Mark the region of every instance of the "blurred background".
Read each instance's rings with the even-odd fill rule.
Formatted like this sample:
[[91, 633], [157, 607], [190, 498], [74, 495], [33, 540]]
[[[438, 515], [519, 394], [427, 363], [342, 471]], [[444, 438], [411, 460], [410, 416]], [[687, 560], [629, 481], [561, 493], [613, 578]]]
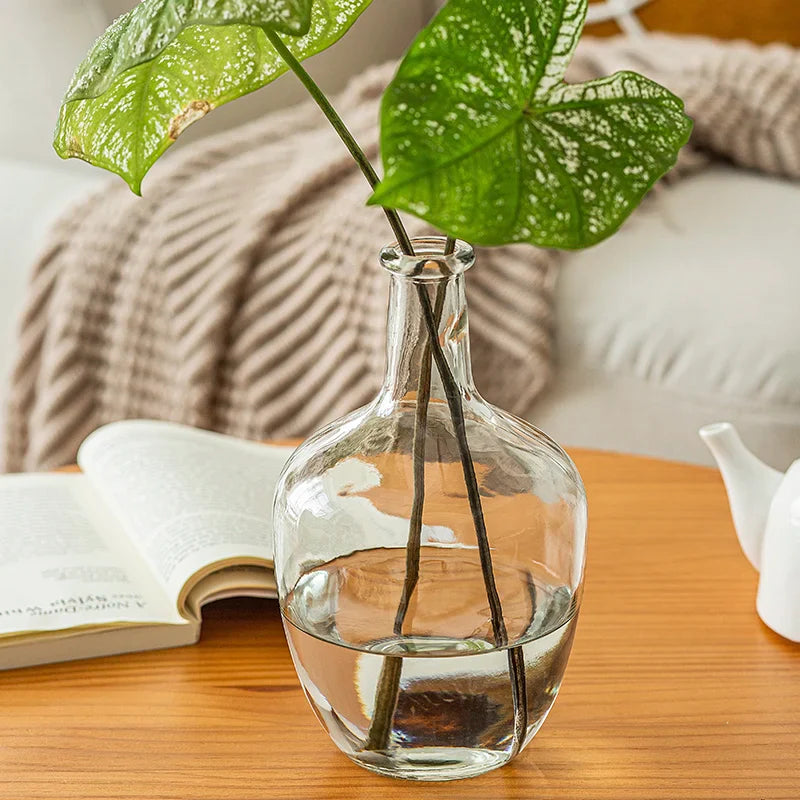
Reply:
[[[744, 167], [722, 157], [687, 179], [666, 188], [611, 240], [588, 251], [570, 255], [560, 266], [555, 290], [553, 333], [554, 376], [528, 416], [564, 444], [606, 448], [705, 463], [710, 459], [695, 435], [698, 425], [725, 418], [733, 420], [760, 455], [780, 468], [800, 454], [800, 203], [795, 164], [770, 171]], [[62, 212], [111, 177], [81, 162], [61, 162], [52, 150], [51, 140], [60, 102], [73, 70], [110, 21], [134, 5], [130, 0], [0, 0], [0, 287], [0, 399], [4, 396], [16, 350], [15, 337], [30, 271], [47, 240], [47, 229]], [[602, 37], [622, 34], [638, 41], [654, 32], [747, 41], [759, 45], [781, 43], [786, 82], [798, 81], [800, 3], [796, 0], [650, 0], [611, 0], [591, 5], [588, 33]], [[335, 92], [370, 65], [399, 57], [438, 5], [435, 0], [375, 0], [345, 40], [309, 62], [309, 69], [325, 90]], [[304, 98], [302, 88], [290, 74], [270, 87], [219, 109], [183, 135], [175, 150]], [[800, 95], [785, 91], [781, 102], [798, 110]], [[798, 137], [797, 113], [780, 135]]]

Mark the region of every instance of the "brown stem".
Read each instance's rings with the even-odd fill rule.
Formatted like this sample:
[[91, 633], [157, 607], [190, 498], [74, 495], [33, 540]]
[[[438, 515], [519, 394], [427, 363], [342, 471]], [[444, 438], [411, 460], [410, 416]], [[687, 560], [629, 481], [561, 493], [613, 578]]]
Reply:
[[[413, 498], [409, 524], [409, 534], [406, 549], [406, 573], [402, 592], [395, 617], [393, 629], [396, 636], [401, 636], [410, 601], [418, 581], [420, 556], [422, 520], [425, 495], [425, 445], [427, 433], [427, 421], [430, 396], [430, 377], [431, 361], [430, 350], [426, 346], [422, 359], [420, 380], [417, 393], [412, 450], [413, 478]], [[427, 372], [427, 381], [423, 378]]]
[[438, 332], [429, 297], [424, 285], [419, 284], [417, 288], [430, 341], [435, 340], [433, 347], [433, 357], [440, 375], [449, 407], [460, 454], [469, 503], [476, 533], [484, 581], [486, 588], [496, 645], [502, 647], [507, 644], [508, 638], [500, 600], [493, 572], [492, 558], [474, 465], [469, 448], [460, 393], [451, 372], [438, 339]]
[[396, 709], [399, 696], [399, 687], [402, 669], [402, 657], [388, 656], [383, 661], [376, 691], [373, 713], [364, 749], [368, 751], [379, 751], [388, 749], [393, 719]]
[[[333, 106], [313, 79], [275, 31], [266, 29], [266, 36], [281, 57], [302, 83], [328, 120], [363, 173], [371, 188], [375, 189], [380, 181], [371, 163]], [[413, 248], [409, 237], [396, 210], [384, 207], [383, 210], [403, 252], [408, 255], [413, 255]]]
[[[461, 396], [438, 339], [438, 328], [428, 294], [423, 283], [417, 285], [418, 292], [435, 362], [443, 385], [456, 435], [469, 502], [477, 537], [483, 577], [490, 608], [490, 612], [496, 647], [505, 647], [508, 643], [508, 636], [493, 570], [491, 551], [480, 496], [479, 488], [467, 437]], [[527, 700], [524, 658], [521, 646], [508, 649], [508, 660], [514, 711], [514, 724], [513, 755], [521, 748], [527, 726]]]
[[[394, 622], [394, 634], [402, 637], [402, 629], [419, 576], [422, 522], [425, 494], [425, 447], [430, 396], [432, 359], [430, 341], [426, 340], [422, 356], [417, 392], [412, 449], [413, 479], [413, 496], [406, 553], [406, 573], [402, 592]], [[381, 670], [376, 691], [375, 708], [365, 747], [369, 750], [385, 750], [388, 746], [391, 730], [391, 725], [397, 705], [402, 668], [402, 657], [386, 657]], [[436, 321], [440, 320], [446, 295], [446, 284], [443, 280], [437, 288], [435, 313]], [[448, 240], [445, 254], [453, 253]]]
[[[461, 397], [438, 338], [438, 330], [447, 284], [439, 284], [435, 309], [431, 309], [430, 297], [424, 284], [418, 283], [417, 289], [428, 334], [422, 360], [412, 453], [414, 469], [414, 495], [406, 557], [406, 577], [394, 625], [394, 633], [400, 636], [410, 601], [418, 581], [421, 543], [422, 511], [424, 503], [424, 447], [431, 378], [431, 355], [435, 360], [444, 388], [460, 452], [463, 472], [478, 542], [483, 577], [489, 604], [495, 642], [498, 647], [508, 646], [508, 635], [494, 576], [491, 553], [476, 475], [467, 437]], [[389, 656], [383, 664], [376, 693], [375, 711], [365, 747], [374, 750], [382, 750], [388, 747], [392, 721], [397, 705], [402, 668], [402, 658]], [[526, 734], [528, 718], [524, 655], [521, 647], [514, 647], [507, 650], [514, 719], [512, 757], [520, 750]], [[452, 253], [455, 242], [448, 238], [446, 253]]]
[[[394, 634], [402, 637], [402, 628], [407, 615], [410, 602], [418, 582], [420, 561], [422, 524], [425, 495], [425, 447], [431, 386], [432, 351], [429, 337], [425, 343], [422, 355], [418, 384], [412, 448], [413, 480], [413, 497], [409, 525], [409, 533], [406, 549], [406, 570], [404, 583], [393, 626]], [[368, 750], [383, 750], [388, 747], [392, 721], [397, 705], [402, 668], [402, 658], [388, 657], [382, 667], [376, 691], [375, 709], [365, 746]], [[434, 316], [436, 320], [437, 329], [442, 314], [447, 288], [446, 282], [442, 281], [437, 287]], [[455, 239], [448, 236], [443, 254], [451, 255], [455, 248]]]
[[[422, 520], [425, 494], [425, 447], [427, 432], [427, 423], [431, 389], [431, 377], [432, 357], [430, 341], [426, 341], [423, 351], [417, 393], [412, 452], [414, 492], [410, 519], [406, 561], [406, 576], [394, 623], [394, 633], [399, 636], [408, 611], [409, 604], [418, 581], [420, 556]], [[442, 282], [437, 288], [436, 301], [434, 313], [437, 324], [441, 318], [446, 294], [446, 283]]]
[[[430, 338], [424, 346], [421, 362], [416, 403], [412, 456], [414, 483], [414, 491], [408, 538], [406, 564], [406, 577], [394, 624], [394, 633], [398, 636], [402, 635], [402, 627], [406, 617], [410, 601], [418, 581], [420, 556], [422, 520], [425, 491], [424, 469], [425, 465], [425, 446], [427, 427], [428, 409], [430, 400], [432, 356]], [[442, 281], [437, 287], [434, 315], [437, 329], [442, 315], [447, 288], [446, 282]], [[444, 252], [445, 257], [454, 253], [455, 243], [454, 237], [447, 237]]]

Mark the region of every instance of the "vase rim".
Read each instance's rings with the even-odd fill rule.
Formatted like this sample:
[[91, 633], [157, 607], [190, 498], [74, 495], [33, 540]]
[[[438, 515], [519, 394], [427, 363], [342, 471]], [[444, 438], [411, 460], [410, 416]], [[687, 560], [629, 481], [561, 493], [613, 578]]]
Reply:
[[462, 274], [475, 263], [474, 247], [462, 240], [456, 240], [452, 254], [445, 254], [446, 236], [424, 236], [411, 239], [415, 255], [409, 255], [403, 252], [397, 242], [383, 248], [380, 253], [380, 261], [383, 267], [394, 274], [418, 281], [434, 281], [446, 279]]

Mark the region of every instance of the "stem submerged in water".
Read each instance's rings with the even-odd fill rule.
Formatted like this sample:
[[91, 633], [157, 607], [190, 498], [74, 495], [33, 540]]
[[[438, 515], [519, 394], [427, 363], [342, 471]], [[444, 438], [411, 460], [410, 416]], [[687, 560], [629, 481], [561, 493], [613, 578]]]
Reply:
[[[491, 553], [476, 474], [468, 443], [461, 396], [438, 339], [438, 326], [424, 285], [418, 284], [418, 290], [435, 362], [442, 381], [457, 439], [468, 496], [479, 548], [483, 577], [489, 603], [496, 647], [507, 647], [508, 636], [503, 615], [501, 602], [495, 582]], [[514, 736], [512, 746], [512, 757], [521, 749], [527, 729], [527, 693], [526, 689], [524, 655], [521, 647], [512, 647], [507, 650], [514, 714]]]
[[[395, 635], [402, 636], [402, 629], [419, 575], [422, 521], [425, 493], [425, 448], [428, 413], [431, 389], [431, 371], [432, 363], [431, 346], [429, 338], [424, 346], [418, 384], [412, 448], [413, 478], [413, 496], [406, 553], [406, 573], [401, 597], [396, 614], [393, 628]], [[365, 746], [366, 750], [384, 750], [388, 747], [391, 730], [391, 724], [397, 704], [402, 667], [402, 658], [387, 656], [382, 667], [377, 686], [374, 712]], [[442, 282], [437, 287], [435, 314], [437, 325], [442, 313], [447, 289], [446, 283]], [[453, 251], [448, 241], [447, 254]]]
[[[498, 647], [508, 646], [508, 636], [493, 572], [491, 554], [477, 479], [467, 437], [461, 396], [438, 339], [438, 327], [446, 292], [446, 282], [438, 286], [435, 311], [424, 283], [418, 283], [417, 288], [428, 338], [423, 354], [418, 390], [412, 455], [414, 468], [414, 495], [409, 530], [404, 588], [394, 625], [394, 633], [402, 636], [402, 626], [418, 579], [424, 494], [425, 446], [433, 360], [436, 364], [446, 395], [459, 449], [464, 477], [479, 548], [483, 577], [489, 603], [495, 642]], [[315, 100], [345, 145], [373, 189], [378, 185], [379, 179], [369, 160], [325, 95], [276, 33], [266, 29], [268, 39]], [[388, 748], [393, 717], [396, 709], [402, 668], [402, 657], [386, 657], [379, 679], [374, 711], [365, 750], [381, 750]], [[515, 724], [512, 756], [521, 748], [527, 728], [527, 705], [524, 662], [521, 647], [514, 647], [507, 650]], [[403, 253], [413, 255], [412, 243], [396, 210], [383, 208]], [[444, 254], [453, 253], [456, 241], [448, 236]]]

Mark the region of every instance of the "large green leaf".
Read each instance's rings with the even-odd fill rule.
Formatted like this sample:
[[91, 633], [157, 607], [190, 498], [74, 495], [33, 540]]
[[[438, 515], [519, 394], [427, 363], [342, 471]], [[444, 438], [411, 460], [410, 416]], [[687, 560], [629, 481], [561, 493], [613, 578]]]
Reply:
[[268, 84], [288, 69], [270, 42], [267, 32], [291, 34], [285, 45], [301, 60], [321, 51], [342, 37], [372, 0], [145, 0], [109, 27], [76, 72], [60, 113], [54, 145], [61, 158], [77, 157], [121, 175], [137, 194], [144, 175], [187, 126], [217, 107]]
[[562, 82], [579, 37], [587, 11], [587, 0], [451, 0], [411, 47], [383, 99], [381, 139], [385, 177], [369, 202], [410, 211], [452, 235], [486, 246], [518, 242], [571, 249], [592, 245], [615, 231], [656, 181], [674, 164], [679, 150], [688, 140], [692, 125], [681, 100], [657, 84], [631, 71], [573, 86]]

